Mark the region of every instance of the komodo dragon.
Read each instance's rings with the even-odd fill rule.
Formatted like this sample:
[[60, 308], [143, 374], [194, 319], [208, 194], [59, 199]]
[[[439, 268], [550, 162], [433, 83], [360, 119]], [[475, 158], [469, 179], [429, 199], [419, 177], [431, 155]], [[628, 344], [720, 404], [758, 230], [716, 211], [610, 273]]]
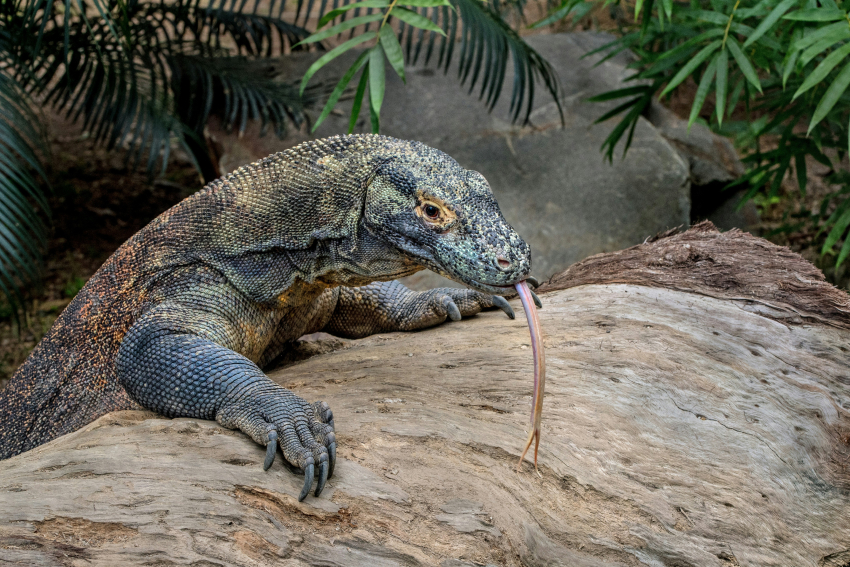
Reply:
[[[166, 416], [214, 419], [224, 427], [241, 430], [267, 449], [265, 468], [271, 466], [279, 443], [286, 460], [306, 475], [301, 501], [318, 475], [317, 497], [334, 468], [336, 445], [332, 412], [325, 402], [309, 403], [269, 379], [261, 370], [302, 335], [321, 330], [344, 337], [357, 338], [380, 332], [420, 329], [496, 306], [514, 315], [504, 298], [530, 273], [530, 249], [503, 217], [483, 175], [461, 168], [450, 156], [422, 144], [374, 135], [353, 135], [308, 142], [234, 171], [166, 211], [122, 245], [79, 292], [0, 394], [0, 459], [8, 458], [77, 429], [110, 411], [144, 407]], [[427, 268], [473, 288], [413, 292], [393, 280]]]

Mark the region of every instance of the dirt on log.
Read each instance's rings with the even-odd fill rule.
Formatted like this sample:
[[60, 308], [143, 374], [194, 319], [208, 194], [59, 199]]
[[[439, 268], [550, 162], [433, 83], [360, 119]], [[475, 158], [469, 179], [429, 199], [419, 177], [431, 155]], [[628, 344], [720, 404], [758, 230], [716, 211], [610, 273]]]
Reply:
[[0, 565], [254, 565], [627, 566], [789, 566], [845, 567], [850, 564], [850, 302], [797, 255], [740, 232], [722, 233], [702, 225], [622, 252], [592, 257], [547, 282], [541, 314], [548, 366], [539, 475], [527, 462], [519, 473], [515, 465], [527, 435], [532, 366], [528, 329], [516, 300], [517, 321], [493, 312], [419, 333], [378, 335], [361, 340], [306, 343], [303, 350], [329, 351], [272, 372], [272, 378], [309, 399], [326, 399], [334, 409], [339, 443], [339, 465], [322, 496], [297, 503], [300, 480], [278, 461], [267, 473], [260, 468], [265, 451], [242, 435], [206, 421], [161, 418], [145, 411], [112, 413], [83, 429], [0, 464]]

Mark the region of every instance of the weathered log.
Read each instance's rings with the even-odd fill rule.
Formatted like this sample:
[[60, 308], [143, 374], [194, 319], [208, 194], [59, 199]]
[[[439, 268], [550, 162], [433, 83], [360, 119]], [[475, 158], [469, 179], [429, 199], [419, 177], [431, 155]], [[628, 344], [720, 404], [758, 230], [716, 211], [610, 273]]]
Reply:
[[589, 259], [547, 282], [542, 319], [548, 366], [539, 477], [528, 463], [517, 473], [516, 462], [527, 433], [532, 371], [528, 332], [521, 314], [513, 322], [496, 312], [417, 333], [379, 335], [360, 340], [304, 344], [306, 350], [334, 350], [274, 371], [271, 377], [309, 399], [326, 399], [335, 410], [340, 462], [322, 497], [296, 502], [301, 482], [278, 461], [268, 473], [261, 470], [264, 450], [242, 435], [206, 421], [161, 418], [146, 412], [113, 413], [77, 432], [0, 463], [0, 563], [15, 565], [312, 565], [745, 566], [850, 566], [850, 301], [796, 255], [739, 232], [719, 234], [706, 225], [627, 250]]

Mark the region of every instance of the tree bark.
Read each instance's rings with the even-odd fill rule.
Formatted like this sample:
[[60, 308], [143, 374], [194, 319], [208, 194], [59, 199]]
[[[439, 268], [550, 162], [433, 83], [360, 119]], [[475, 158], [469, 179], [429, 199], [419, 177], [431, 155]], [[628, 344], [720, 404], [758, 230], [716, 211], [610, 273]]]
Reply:
[[83, 429], [0, 464], [0, 563], [30, 565], [310, 565], [745, 566], [850, 566], [850, 301], [798, 255], [740, 232], [720, 233], [705, 224], [617, 253], [594, 256], [546, 282], [541, 314], [548, 371], [538, 475], [529, 462], [517, 473], [516, 463], [527, 435], [532, 369], [529, 334], [517, 300], [515, 322], [494, 311], [422, 332], [385, 334], [354, 341], [305, 341], [301, 351], [329, 351], [271, 372], [272, 378], [310, 400], [323, 399], [333, 407], [339, 444], [337, 471], [322, 496], [297, 503], [301, 481], [279, 462], [263, 473], [264, 450], [242, 435], [206, 421], [162, 418], [148, 412], [112, 413]]

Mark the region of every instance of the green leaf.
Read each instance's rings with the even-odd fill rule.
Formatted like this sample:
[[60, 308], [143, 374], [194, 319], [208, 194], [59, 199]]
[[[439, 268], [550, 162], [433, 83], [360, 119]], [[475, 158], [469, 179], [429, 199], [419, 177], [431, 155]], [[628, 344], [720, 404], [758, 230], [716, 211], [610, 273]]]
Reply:
[[[830, 226], [846, 211], [850, 208], [850, 199], [844, 199], [836, 208], [835, 210], [825, 222], [823, 226], [818, 233], [819, 235]], [[825, 198], [823, 207], [828, 206], [828, 199]], [[822, 248], [822, 253], [825, 253], [831, 246], [828, 248]]]
[[430, 19], [422, 15], [403, 8], [396, 7], [392, 10], [391, 15], [408, 24], [414, 27], [431, 31], [444, 35], [445, 35], [444, 31]]
[[839, 240], [850, 225], [850, 210], [845, 210], [840, 216], [830, 232], [822, 248], [822, 254], [828, 252], [837, 242]]
[[803, 68], [813, 59], [829, 49], [838, 43], [829, 37], [815, 43], [803, 51], [800, 56], [800, 64]]
[[591, 7], [596, 5], [592, 2], [585, 2], [581, 0], [563, 0], [563, 2], [547, 17], [535, 23], [530, 26], [531, 29], [538, 29], [552, 24], [566, 17], [574, 12], [578, 12], [577, 8], [586, 4], [591, 5]]
[[806, 78], [803, 83], [794, 94], [792, 100], [796, 98], [818, 84], [840, 63], [850, 54], [850, 43], [848, 43], [828, 55]]
[[[120, 38], [113, 24], [113, 18], [105, 11], [105, 7], [101, 6], [101, 2], [98, 0], [90, 0], [95, 6], [99, 13], [102, 21], [106, 24], [113, 38], [120, 41]], [[82, 12], [85, 13], [85, 8], [81, 0], [77, 0], [78, 3]]]
[[728, 51], [722, 48], [717, 57], [716, 70], [716, 113], [718, 125], [722, 125], [723, 117], [724, 117], [728, 83]]
[[673, 0], [662, 0], [662, 5], [665, 13], [666, 13], [668, 20], [672, 21]]
[[727, 39], [727, 44], [729, 51], [733, 56], [742, 72], [748, 81], [761, 93], [762, 91], [761, 85], [757, 74], [752, 65], [743, 53], [739, 44], [733, 37], [729, 36]]
[[740, 8], [737, 12], [738, 17], [743, 20], [754, 16], [759, 17], [764, 17], [769, 13], [771, 6], [775, 0], [760, 0], [756, 5], [751, 8]]
[[640, 103], [643, 97], [637, 97], [623, 103], [599, 117], [595, 119], [594, 124], [600, 123], [604, 122], [628, 109], [632, 108]]
[[340, 15], [352, 9], [369, 8], [383, 8], [388, 6], [389, 4], [388, 0], [364, 0], [362, 1], [349, 4], [337, 9], [335, 9], [322, 16], [317, 25], [317, 29], [319, 29]]
[[808, 135], [812, 130], [832, 109], [850, 84], [850, 63], [849, 61], [829, 87], [815, 110], [806, 135]]
[[391, 65], [403, 82], [406, 82], [404, 67], [404, 59], [402, 50], [395, 33], [390, 25], [384, 25], [380, 30], [379, 34], [380, 38], [380, 44], [383, 49], [386, 56]]
[[814, 8], [794, 11], [783, 16], [783, 20], [806, 21], [810, 22], [819, 21], [823, 22], [841, 20], [845, 18], [845, 12], [841, 10], [825, 8]]
[[376, 133], [376, 134], [380, 132], [380, 117], [378, 112], [376, 112], [374, 108], [370, 98], [369, 103], [370, 118], [372, 133]]
[[696, 119], [703, 106], [715, 76], [717, 65], [719, 58], [719, 53], [708, 65], [699, 84], [691, 110], [688, 123], [689, 128]]
[[753, 33], [744, 44], [744, 48], [747, 48], [761, 37], [790, 9], [797, 3], [797, 0], [782, 0], [765, 19], [763, 19]]
[[366, 88], [369, 76], [369, 72], [368, 63], [367, 63], [360, 80], [353, 102], [349, 124], [348, 133], [349, 134], [353, 133], [358, 118], [360, 113], [363, 98]]
[[315, 33], [293, 46], [296, 47], [305, 44], [317, 42], [339, 34], [352, 28], [372, 22], [382, 20], [384, 15], [379, 13], [357, 17], [347, 20], [320, 32]]
[[846, 238], [843, 244], [838, 257], [835, 265], [837, 269], [845, 260], [850, 253], [850, 238]]
[[400, 0], [399, 4], [404, 6], [425, 7], [434, 7], [447, 6], [451, 7], [453, 5], [447, 0]]
[[375, 32], [368, 32], [360, 36], [351, 39], [333, 49], [325, 54], [312, 64], [305, 74], [301, 82], [300, 93], [303, 95], [304, 90], [310, 79], [322, 67], [337, 57], [354, 47], [360, 44], [375, 38], [378, 34]]
[[671, 80], [665, 89], [660, 93], [659, 97], [663, 97], [675, 88], [687, 78], [692, 72], [721, 46], [723, 40], [715, 40], [704, 48], [686, 64]]
[[699, 21], [701, 21], [718, 24], [724, 27], [727, 25], [729, 19], [729, 15], [720, 13], [715, 11], [701, 10], [689, 11], [689, 15], [695, 18]]
[[794, 51], [788, 53], [785, 60], [782, 73], [782, 83], [783, 89], [786, 87], [787, 81], [795, 67], [801, 51]]
[[335, 106], [348, 84], [354, 76], [366, 63], [369, 51], [362, 53], [346, 72], [340, 80], [331, 94], [322, 112], [311, 130], [313, 133], [328, 116]]
[[[383, 50], [376, 46], [369, 51], [369, 61], [370, 77], [369, 81], [370, 101], [370, 108], [375, 118], [379, 117], [385, 90], [385, 70]], [[373, 124], [373, 131], [375, 131], [374, 122]], [[378, 127], [375, 133], [379, 131]]]
[[830, 40], [834, 43], [850, 37], [850, 29], [847, 22], [837, 22], [821, 28], [801, 38], [792, 44], [791, 48], [795, 50], [802, 50], [822, 40]]
[[735, 86], [732, 91], [729, 101], [727, 113], [727, 117], [730, 117], [734, 111], [737, 105], [741, 95], [743, 93], [745, 82], [744, 78], [742, 76], [737, 82]]
[[671, 58], [675, 59], [682, 55], [682, 53], [710, 38], [724, 36], [724, 28], [713, 28], [694, 37], [686, 41], [680, 45], [670, 50], [664, 51], [653, 64], [653, 68], [660, 62], [667, 60]]

